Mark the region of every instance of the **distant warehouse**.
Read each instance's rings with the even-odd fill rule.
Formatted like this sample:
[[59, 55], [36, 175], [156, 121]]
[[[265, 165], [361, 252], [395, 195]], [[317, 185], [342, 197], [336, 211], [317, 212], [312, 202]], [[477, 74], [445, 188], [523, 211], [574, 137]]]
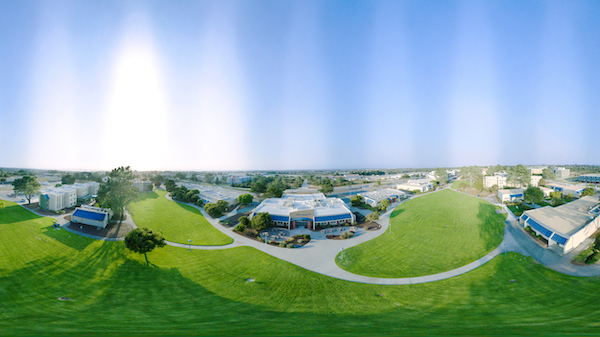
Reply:
[[397, 184], [397, 189], [401, 190], [410, 191], [425, 192], [430, 190], [433, 189], [433, 184], [431, 183], [431, 179], [425, 178], [426, 179], [410, 180], [408, 182], [404, 183]]
[[383, 200], [387, 200], [391, 203], [395, 202], [398, 200], [407, 198], [407, 193], [403, 191], [396, 190], [387, 188], [388, 189], [384, 189], [375, 191], [358, 193], [358, 195], [362, 196], [365, 203], [373, 207], [378, 207]]
[[548, 246], [557, 245], [562, 249], [564, 255], [579, 246], [582, 242], [600, 228], [599, 212], [599, 207], [598, 198], [587, 196], [578, 200], [556, 207], [547, 206], [536, 210], [525, 211], [520, 219], [521, 223], [524, 228], [529, 227], [548, 241]]
[[590, 183], [600, 183], [600, 174], [588, 174], [584, 175], [580, 175], [579, 177], [579, 181], [581, 182]]

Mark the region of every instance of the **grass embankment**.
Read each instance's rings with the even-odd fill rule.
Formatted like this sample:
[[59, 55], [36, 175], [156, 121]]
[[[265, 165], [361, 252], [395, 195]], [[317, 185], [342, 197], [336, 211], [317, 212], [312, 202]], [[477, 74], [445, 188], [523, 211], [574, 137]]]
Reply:
[[[561, 275], [517, 254], [501, 255], [477, 270], [449, 280], [413, 286], [380, 286], [341, 281], [310, 272], [250, 248], [189, 252], [185, 249], [166, 247], [147, 254], [152, 266], [146, 266], [143, 255], [127, 252], [122, 242], [96, 241], [51, 228], [51, 219], [36, 216], [13, 203], [9, 203], [0, 213], [0, 335], [31, 334], [122, 334], [126, 335], [239, 334], [385, 334], [514, 334], [547, 333], [550, 325], [553, 333], [596, 333], [600, 308], [599, 278], [578, 278]], [[67, 296], [73, 301], [61, 302], [56, 298]], [[252, 277], [256, 282], [245, 282]]]
[[391, 216], [392, 234], [388, 231], [377, 238], [345, 250], [343, 260], [335, 259], [339, 266], [346, 270], [357, 274], [380, 277], [402, 277], [428, 275], [454, 269], [467, 264], [485, 255], [498, 246], [502, 240], [505, 214], [497, 214], [493, 205], [486, 201], [448, 190], [413, 199], [402, 204], [393, 211]]
[[461, 183], [466, 184], [467, 187], [471, 187], [475, 185], [473, 183], [472, 185], [469, 181], [463, 180], [457, 180], [453, 182], [452, 183], [451, 188], [457, 190], [460, 188]]
[[162, 232], [168, 241], [187, 244], [190, 238], [193, 245], [224, 245], [233, 242], [233, 239], [222, 233], [213, 227], [196, 208], [169, 200], [165, 198], [166, 191], [158, 191], [153, 192], [140, 195], [137, 199], [128, 206], [128, 209], [132, 215], [135, 222], [139, 227], [145, 227]]

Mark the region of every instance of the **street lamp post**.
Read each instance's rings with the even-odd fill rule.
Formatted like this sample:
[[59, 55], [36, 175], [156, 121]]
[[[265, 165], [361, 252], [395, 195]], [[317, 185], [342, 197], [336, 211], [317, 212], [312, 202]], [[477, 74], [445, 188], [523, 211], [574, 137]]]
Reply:
[[193, 240], [189, 239], [188, 240], [188, 247], [190, 253], [191, 251], [191, 241]]
[[341, 258], [343, 261], [344, 255], [344, 251], [342, 246], [341, 251]]
[[389, 233], [391, 236], [392, 232], [392, 224], [393, 223], [389, 222], [389, 229], [390, 229]]

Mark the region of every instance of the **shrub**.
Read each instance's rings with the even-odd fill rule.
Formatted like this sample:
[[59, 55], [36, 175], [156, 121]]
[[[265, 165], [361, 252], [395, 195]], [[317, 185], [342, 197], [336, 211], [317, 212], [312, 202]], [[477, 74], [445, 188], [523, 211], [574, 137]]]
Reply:
[[600, 252], [596, 251], [594, 251], [594, 253], [584, 262], [587, 264], [594, 264], [600, 260]]
[[354, 233], [353, 233], [349, 231], [342, 233], [340, 236], [341, 239], [349, 239], [349, 238], [353, 237]]
[[310, 235], [309, 234], [305, 234], [304, 233], [303, 238], [308, 240], [309, 238], [310, 240]]
[[294, 244], [292, 243], [287, 243], [286, 246], [288, 248], [294, 248]]
[[204, 208], [209, 215], [214, 218], [217, 218], [223, 215], [223, 213], [222, 209], [215, 204], [213, 203], [209, 203], [205, 205]]
[[280, 247], [284, 247], [285, 248], [286, 247], [286, 243], [284, 242], [280, 242], [279, 245]]
[[379, 219], [379, 212], [376, 211], [376, 212], [371, 213], [366, 216], [366, 219], [369, 221], [374, 221]]
[[585, 262], [594, 254], [594, 250], [590, 248], [587, 248], [579, 253], [578, 255], [573, 258], [573, 260], [580, 262]]
[[298, 243], [301, 244], [305, 242], [305, 239], [298, 239]]
[[243, 224], [241, 223], [237, 225], [234, 230], [238, 232], [243, 232], [246, 228], [247, 227]]
[[249, 226], [250, 225], [250, 221], [247, 216], [243, 216], [238, 219], [239, 223], [245, 226]]

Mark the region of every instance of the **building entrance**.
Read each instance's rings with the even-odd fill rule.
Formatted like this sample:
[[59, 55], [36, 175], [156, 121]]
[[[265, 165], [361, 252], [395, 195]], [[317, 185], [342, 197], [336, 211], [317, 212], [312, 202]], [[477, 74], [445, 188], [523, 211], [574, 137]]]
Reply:
[[305, 228], [308, 227], [308, 221], [302, 220], [297, 220], [296, 223], [296, 228], [303, 227]]

